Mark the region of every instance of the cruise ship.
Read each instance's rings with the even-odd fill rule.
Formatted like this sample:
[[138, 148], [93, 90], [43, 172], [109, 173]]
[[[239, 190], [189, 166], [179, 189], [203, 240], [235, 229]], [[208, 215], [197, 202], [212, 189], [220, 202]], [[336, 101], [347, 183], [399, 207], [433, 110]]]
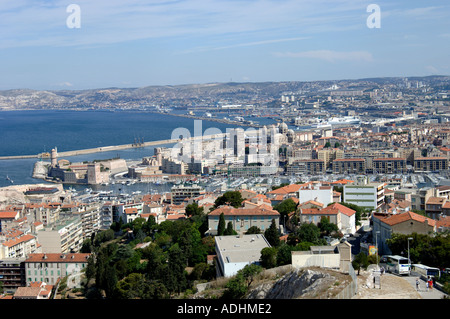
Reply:
[[328, 119], [328, 121], [323, 120], [319, 119], [317, 123], [313, 127], [319, 128], [323, 128], [333, 126], [331, 127], [344, 126], [360, 125], [361, 123], [360, 119], [358, 117], [350, 116], [347, 116], [343, 117], [333, 117]]

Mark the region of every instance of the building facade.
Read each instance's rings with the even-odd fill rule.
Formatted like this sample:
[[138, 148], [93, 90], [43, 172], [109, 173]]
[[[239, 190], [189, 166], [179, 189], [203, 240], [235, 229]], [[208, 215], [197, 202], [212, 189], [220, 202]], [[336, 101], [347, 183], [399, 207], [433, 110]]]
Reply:
[[448, 168], [448, 159], [445, 157], [423, 157], [415, 159], [414, 160], [414, 168], [415, 172], [425, 172], [429, 171], [431, 172], [436, 171], [447, 170]]
[[373, 160], [373, 171], [380, 174], [406, 173], [407, 169], [406, 164], [407, 166], [406, 158], [376, 158], [374, 159]]
[[26, 281], [27, 285], [32, 282], [41, 281], [51, 285], [56, 284], [58, 280], [67, 276], [75, 276], [81, 274], [82, 270], [86, 268], [90, 254], [72, 253], [67, 254], [53, 253], [43, 253], [39, 254], [31, 254], [25, 261], [25, 265]]
[[266, 205], [262, 205], [255, 208], [235, 208], [228, 206], [223, 206], [216, 209], [209, 214], [208, 215], [208, 226], [212, 235], [216, 235], [217, 233], [220, 217], [223, 212], [225, 220], [225, 227], [231, 222], [235, 231], [239, 233], [242, 232], [246, 232], [250, 227], [254, 226], [258, 227], [262, 232], [269, 228], [274, 219], [278, 230], [279, 225], [279, 219], [280, 215], [277, 211], [273, 210], [271, 206]]
[[366, 171], [366, 163], [365, 159], [361, 158], [352, 158], [348, 159], [337, 159], [332, 162], [332, 169], [334, 174], [364, 174]]
[[378, 209], [383, 205], [385, 196], [384, 193], [384, 183], [362, 183], [364, 184], [350, 185], [344, 185], [343, 189], [344, 197], [344, 201], [351, 204], [354, 204], [361, 207], [373, 209]]

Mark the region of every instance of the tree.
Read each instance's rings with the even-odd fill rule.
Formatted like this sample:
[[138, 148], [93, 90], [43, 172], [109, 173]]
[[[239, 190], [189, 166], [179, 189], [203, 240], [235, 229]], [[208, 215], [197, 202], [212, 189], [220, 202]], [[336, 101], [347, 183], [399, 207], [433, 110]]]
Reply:
[[261, 266], [267, 269], [273, 268], [277, 266], [277, 248], [275, 247], [266, 247], [261, 250], [261, 256], [260, 258]]
[[313, 243], [315, 244], [321, 242], [319, 241], [320, 235], [320, 231], [318, 227], [315, 224], [311, 223], [303, 223], [298, 229], [296, 233], [300, 242], [304, 241]]
[[254, 264], [249, 264], [251, 265], [246, 265], [243, 269], [239, 270], [235, 276], [229, 280], [226, 285], [226, 289], [221, 298], [228, 299], [236, 299], [243, 298], [246, 294], [251, 284], [254, 280], [255, 276], [262, 271], [262, 267]]
[[293, 247], [286, 244], [286, 243], [282, 243], [278, 248], [276, 259], [277, 261], [277, 266], [281, 266], [285, 265], [293, 263], [292, 262], [292, 253]]
[[228, 222], [226, 230], [225, 230], [223, 235], [227, 236], [230, 235], [237, 235], [237, 233], [233, 228], [232, 222], [230, 222], [232, 221]]
[[180, 248], [178, 244], [173, 244], [168, 252], [167, 276], [165, 278], [166, 280], [165, 285], [170, 292], [177, 292], [179, 293], [187, 287], [187, 281], [185, 269], [187, 265], [187, 261], [186, 257], [184, 253]]
[[369, 264], [367, 257], [367, 256], [364, 252], [360, 252], [359, 254], [355, 256], [354, 260], [352, 261], [352, 265], [355, 270], [358, 270], [358, 276], [360, 273], [360, 269], [362, 268], [366, 270]]
[[321, 232], [325, 235], [329, 235], [333, 232], [339, 231], [338, 230], [338, 228], [336, 224], [330, 222], [327, 217], [323, 216], [322, 215], [320, 222], [318, 226]]
[[157, 225], [155, 217], [156, 216], [150, 215], [147, 220], [145, 224], [143, 225], [142, 230], [148, 235], [152, 237], [153, 237], [155, 229], [157, 228]]
[[112, 229], [108, 229], [108, 230], [101, 231], [97, 233], [93, 242], [94, 247], [98, 247], [103, 243], [114, 239], [114, 232]]
[[278, 230], [274, 219], [273, 218], [270, 227], [265, 231], [264, 235], [267, 240], [271, 246], [277, 247], [280, 243], [279, 235], [279, 231]]
[[204, 211], [203, 207], [199, 207], [198, 204], [199, 203], [194, 202], [194, 203], [187, 205], [185, 209], [186, 213], [186, 214], [188, 217], [195, 216], [199, 216], [203, 215]]
[[91, 253], [93, 249], [92, 241], [91, 238], [88, 238], [83, 241], [82, 246], [80, 250], [80, 253]]
[[284, 224], [285, 219], [289, 214], [290, 213], [295, 211], [297, 207], [297, 205], [292, 198], [287, 198], [289, 199], [284, 200], [280, 203], [274, 206], [274, 209], [278, 211], [280, 214], [280, 219], [283, 223]]
[[165, 286], [160, 282], [155, 280], [149, 280], [145, 278], [143, 274], [137, 273], [133, 273], [128, 276], [122, 280], [117, 283], [116, 296], [121, 299], [159, 299], [167, 297], [167, 290]]
[[96, 270], [95, 265], [94, 255], [90, 255], [88, 259], [88, 262], [86, 268], [85, 275], [87, 279], [86, 282], [88, 283], [90, 279], [95, 277]]
[[259, 234], [261, 233], [261, 229], [259, 227], [255, 226], [251, 226], [247, 231], [246, 234]]
[[221, 213], [219, 219], [218, 227], [217, 232], [219, 236], [220, 236], [224, 235], [225, 229], [225, 220], [224, 213]]
[[390, 239], [385, 240], [393, 254], [407, 256], [408, 250], [408, 238], [413, 238], [409, 242], [410, 258], [413, 263], [421, 263], [433, 267], [444, 268], [448, 267], [448, 262], [450, 259], [450, 236], [444, 233], [435, 235], [430, 235], [413, 233], [408, 235], [393, 233]]
[[223, 195], [218, 197], [215, 201], [215, 208], [216, 208], [222, 205], [227, 205], [232, 206], [236, 208], [240, 207], [243, 201], [242, 194], [238, 191], [228, 191], [223, 194]]

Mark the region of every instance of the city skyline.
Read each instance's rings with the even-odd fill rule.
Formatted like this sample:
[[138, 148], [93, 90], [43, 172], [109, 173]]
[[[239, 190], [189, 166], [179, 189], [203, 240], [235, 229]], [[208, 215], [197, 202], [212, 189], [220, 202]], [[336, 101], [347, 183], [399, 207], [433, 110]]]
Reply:
[[[448, 60], [449, 42], [450, 6], [440, 1], [430, 1], [425, 4], [419, 1], [360, 1], [350, 0], [328, 1], [252, 1], [246, 0], [224, 1], [127, 1], [125, 5], [118, 1], [32, 1], [0, 2], [0, 28], [8, 31], [0, 34], [0, 56], [3, 66], [0, 78], [0, 90], [23, 88], [52, 90], [65, 89], [91, 89], [109, 87], [139, 87], [151, 85], [170, 85], [223, 82], [308, 81], [368, 78], [373, 77], [445, 75], [450, 73], [450, 64]], [[371, 5], [379, 8], [378, 26], [369, 24], [376, 13]], [[75, 13], [71, 5], [78, 7], [78, 26], [69, 21]]]

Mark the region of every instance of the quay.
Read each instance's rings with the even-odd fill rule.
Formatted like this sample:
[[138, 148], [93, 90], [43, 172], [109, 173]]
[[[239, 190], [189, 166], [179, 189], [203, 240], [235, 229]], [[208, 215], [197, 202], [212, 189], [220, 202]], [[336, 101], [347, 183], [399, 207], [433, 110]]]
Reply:
[[[132, 144], [128, 144], [118, 145], [99, 147], [87, 149], [68, 151], [62, 152], [58, 152], [58, 157], [67, 157], [81, 155], [103, 152], [121, 150], [133, 148], [141, 148], [150, 146], [154, 146], [168, 144], [175, 144], [181, 141], [179, 139], [168, 139], [164, 140], [152, 141], [147, 142]], [[35, 158], [42, 158], [41, 154], [37, 154], [35, 155], [29, 155], [7, 156], [0, 156], [0, 160], [28, 159]], [[227, 133], [220, 134], [211, 135], [203, 136], [195, 136], [191, 138], [192, 140], [199, 139], [205, 139], [214, 138], [219, 136], [223, 136]]]

